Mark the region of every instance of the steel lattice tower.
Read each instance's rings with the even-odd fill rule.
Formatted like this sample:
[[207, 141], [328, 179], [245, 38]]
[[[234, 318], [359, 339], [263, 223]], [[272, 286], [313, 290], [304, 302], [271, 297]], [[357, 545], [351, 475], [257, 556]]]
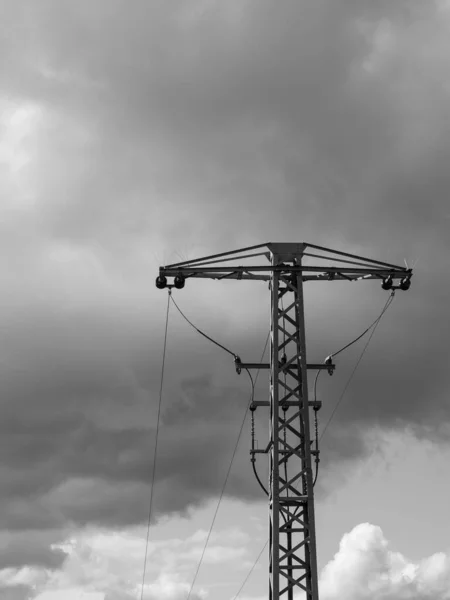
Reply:
[[[301, 273], [279, 273], [275, 271], [271, 282], [270, 365], [271, 370], [270, 379], [269, 522], [269, 575], [270, 581], [269, 600], [286, 597], [291, 600], [295, 589], [306, 591], [307, 597], [318, 599], [316, 546], [312, 466], [308, 391], [303, 296], [303, 283]], [[272, 253], [273, 267], [287, 261], [300, 267], [302, 257], [299, 255]], [[287, 306], [281, 301], [286, 293]]]
[[[322, 364], [308, 364], [306, 354], [303, 283], [307, 281], [318, 281], [378, 279], [384, 289], [409, 289], [413, 270], [305, 243], [269, 243], [161, 267], [156, 283], [158, 288], [172, 287], [183, 288], [187, 278], [227, 279], [269, 281], [271, 296], [270, 344], [270, 364], [244, 363], [236, 356], [236, 370], [270, 368], [270, 388], [269, 401], [253, 401], [253, 407], [269, 406], [269, 444], [265, 450], [252, 450], [253, 454], [269, 453], [269, 600], [294, 600], [294, 594], [302, 593], [306, 600], [319, 600], [314, 504], [313, 463], [319, 450], [312, 448], [310, 431], [312, 410], [319, 410], [321, 403], [308, 400], [308, 369], [325, 369], [332, 373], [335, 366], [329, 362]], [[253, 264], [261, 255], [267, 259], [266, 265]], [[167, 277], [173, 277], [173, 283], [169, 285]], [[313, 257], [318, 264], [308, 264]]]

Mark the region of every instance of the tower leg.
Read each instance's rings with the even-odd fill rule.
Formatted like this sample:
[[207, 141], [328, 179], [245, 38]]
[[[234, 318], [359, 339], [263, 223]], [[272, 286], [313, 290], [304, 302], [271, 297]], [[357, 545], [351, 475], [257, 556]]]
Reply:
[[[270, 394], [269, 507], [269, 576], [269, 600], [294, 600], [295, 593], [303, 592], [307, 600], [318, 600], [318, 588], [312, 462], [310, 436], [310, 404], [308, 398], [306, 348], [304, 317], [303, 284], [301, 275], [293, 277], [290, 272], [282, 273], [274, 271], [271, 282], [271, 371]], [[281, 256], [271, 255], [274, 265], [282, 263]], [[292, 264], [300, 265], [301, 256], [292, 257]], [[286, 256], [282, 261], [286, 265]]]

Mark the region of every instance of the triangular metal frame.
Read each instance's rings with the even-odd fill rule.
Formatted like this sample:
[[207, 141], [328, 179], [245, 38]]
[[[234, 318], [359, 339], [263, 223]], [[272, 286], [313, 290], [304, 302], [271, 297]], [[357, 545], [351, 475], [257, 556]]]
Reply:
[[[332, 280], [384, 279], [390, 276], [394, 279], [400, 279], [411, 275], [411, 270], [404, 267], [387, 263], [344, 252], [338, 251], [307, 243], [278, 243], [271, 242], [242, 248], [234, 251], [220, 253], [167, 265], [160, 268], [160, 276], [172, 276], [181, 275], [185, 278], [240, 279], [252, 279], [270, 281], [272, 273], [276, 271], [283, 272], [284, 262], [290, 263], [289, 272], [302, 272], [303, 281], [314, 280]], [[273, 263], [272, 256], [277, 256], [277, 263]], [[297, 257], [294, 263], [292, 257]]]

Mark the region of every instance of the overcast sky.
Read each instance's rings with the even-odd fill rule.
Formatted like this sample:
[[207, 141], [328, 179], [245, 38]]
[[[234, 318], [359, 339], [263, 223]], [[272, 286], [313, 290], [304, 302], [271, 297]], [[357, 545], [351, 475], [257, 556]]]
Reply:
[[[411, 291], [399, 293], [381, 324], [323, 440], [316, 512], [322, 599], [447, 600], [450, 596], [449, 374], [450, 126], [450, 4], [445, 0], [235, 0], [224, 2], [212, 0], [0, 0], [0, 319], [3, 342], [0, 346], [0, 595], [7, 600], [130, 600], [140, 598], [167, 295], [153, 286], [159, 265], [270, 241], [309, 242], [397, 264], [416, 264]], [[184, 600], [191, 584], [250, 395], [247, 380], [236, 375], [230, 357], [207, 343], [172, 310], [170, 316], [158, 463], [145, 592], [146, 600]], [[232, 600], [267, 538], [267, 506], [250, 471], [248, 423], [243, 435], [192, 600]], [[268, 330], [269, 292], [263, 283], [191, 281], [175, 297], [192, 321], [249, 360], [259, 359]], [[316, 363], [360, 333], [380, 313], [387, 296], [377, 283], [311, 283], [306, 290], [308, 354]], [[361, 351], [361, 345], [338, 358], [336, 375], [320, 381], [321, 427], [326, 423]], [[267, 559], [263, 555], [240, 596], [241, 600], [267, 600]], [[267, 415], [258, 410], [257, 432], [260, 445], [267, 440]], [[267, 399], [267, 376], [260, 376], [258, 395]]]

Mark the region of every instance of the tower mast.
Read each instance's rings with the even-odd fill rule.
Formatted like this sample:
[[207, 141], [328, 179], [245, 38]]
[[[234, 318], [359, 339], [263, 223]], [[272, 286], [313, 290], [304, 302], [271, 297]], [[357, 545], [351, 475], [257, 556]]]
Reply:
[[[318, 599], [317, 568], [313, 482], [310, 430], [310, 405], [308, 397], [306, 350], [302, 274], [298, 272], [293, 274], [274, 271], [271, 284], [270, 365], [270, 427], [269, 474], [269, 600], [286, 597], [293, 600], [294, 590], [304, 590], [307, 599]], [[293, 266], [301, 266], [302, 253], [284, 252], [282, 246], [274, 244], [271, 259], [273, 266], [289, 263]], [[287, 307], [283, 301], [285, 294]]]
[[[294, 595], [302, 591], [306, 600], [319, 600], [314, 502], [313, 459], [318, 461], [318, 449], [313, 450], [310, 435], [311, 411], [320, 409], [321, 403], [309, 400], [307, 373], [309, 369], [326, 369], [331, 374], [335, 368], [330, 360], [323, 364], [307, 364], [303, 290], [304, 282], [343, 280], [351, 281], [376, 279], [382, 283], [383, 289], [409, 289], [412, 273], [411, 269], [305, 243], [268, 243], [161, 267], [156, 283], [159, 289], [170, 287], [183, 288], [187, 278], [232, 279], [248, 279], [269, 282], [271, 298], [270, 341], [270, 364], [244, 363], [236, 356], [236, 368], [239, 374], [242, 369], [263, 368], [270, 369], [270, 392], [268, 401], [253, 401], [252, 409], [262, 406], [269, 407], [269, 444], [265, 450], [252, 449], [253, 457], [257, 453], [269, 453], [269, 600], [294, 600]], [[261, 256], [266, 260], [264, 265], [254, 264]], [[168, 277], [173, 278], [173, 283], [168, 283]], [[316, 264], [309, 264], [313, 258]]]

